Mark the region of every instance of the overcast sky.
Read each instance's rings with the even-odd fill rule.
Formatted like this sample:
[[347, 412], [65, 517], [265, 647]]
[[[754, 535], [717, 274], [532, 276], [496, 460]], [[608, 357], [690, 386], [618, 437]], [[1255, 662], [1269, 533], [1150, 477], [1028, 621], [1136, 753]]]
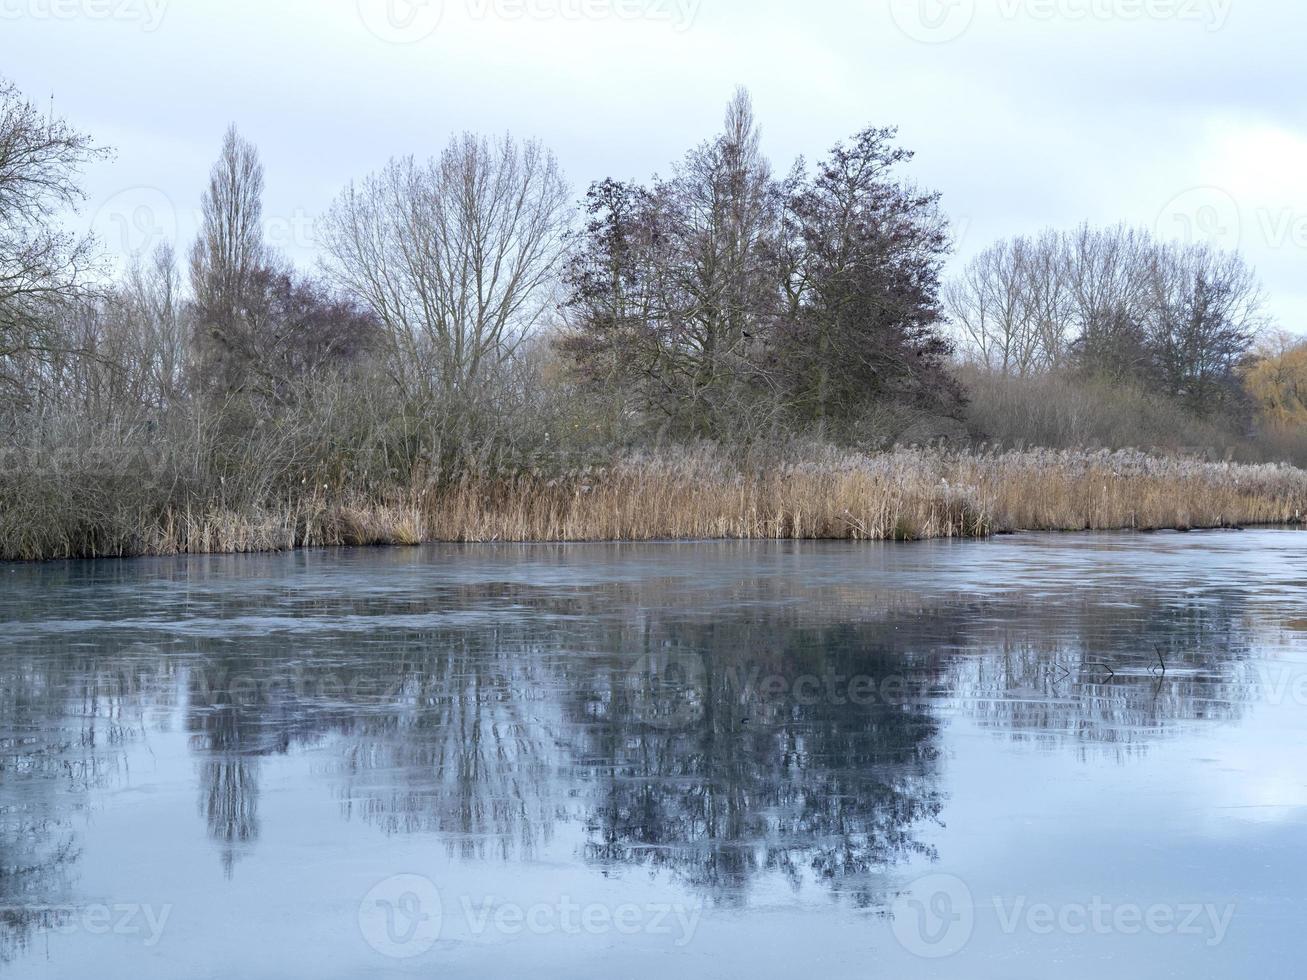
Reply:
[[912, 178], [941, 192], [959, 239], [957, 263], [997, 238], [1087, 220], [1143, 224], [1168, 237], [1192, 236], [1242, 248], [1261, 273], [1273, 312], [1287, 329], [1307, 330], [1307, 5], [1297, 0], [437, 0], [0, 0], [0, 72], [119, 152], [89, 175], [90, 202], [82, 218], [118, 253], [146, 247], [163, 235], [190, 243], [202, 185], [229, 121], [260, 146], [266, 166], [268, 235], [301, 265], [314, 264], [313, 222], [347, 181], [373, 170], [393, 155], [435, 153], [455, 130], [538, 136], [556, 151], [576, 191], [600, 177], [646, 178], [716, 131], [734, 85], [752, 90], [768, 153], [781, 170], [799, 153], [811, 158], [867, 124], [900, 126], [902, 143], [917, 152]]

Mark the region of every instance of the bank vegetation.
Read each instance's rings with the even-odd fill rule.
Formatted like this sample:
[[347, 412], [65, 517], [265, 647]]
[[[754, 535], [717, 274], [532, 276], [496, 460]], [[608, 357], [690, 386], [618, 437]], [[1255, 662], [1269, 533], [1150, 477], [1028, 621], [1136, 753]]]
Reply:
[[85, 169], [108, 164], [92, 139], [7, 87], [0, 87], [0, 559], [37, 559], [419, 542], [711, 538], [905, 539], [976, 536], [1021, 529], [1198, 528], [1298, 521], [1307, 506], [1304, 347], [1266, 322], [1257, 277], [1238, 254], [1162, 242], [1130, 228], [1078, 228], [998, 244], [946, 279], [952, 243], [938, 195], [913, 185], [893, 129], [869, 128], [779, 175], [764, 156], [747, 93], [732, 99], [722, 128], [657, 180], [595, 182], [577, 204], [554, 158], [540, 143], [462, 134], [431, 160], [399, 156], [347, 186], [315, 226], [322, 260], [308, 273], [267, 245], [259, 152], [232, 127], [200, 197], [201, 232], [190, 245], [164, 241], [115, 270], [92, 237], [72, 230]]

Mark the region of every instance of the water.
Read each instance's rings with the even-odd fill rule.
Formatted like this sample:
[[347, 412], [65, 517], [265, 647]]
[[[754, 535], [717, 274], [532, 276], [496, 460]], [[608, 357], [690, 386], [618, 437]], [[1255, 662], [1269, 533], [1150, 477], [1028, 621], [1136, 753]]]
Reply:
[[1297, 977], [1307, 879], [1307, 603], [1307, 535], [1288, 531], [1181, 535], [1025, 536], [986, 542], [879, 545], [766, 543], [481, 547], [0, 566], [0, 972], [19, 977], [1031, 977]]

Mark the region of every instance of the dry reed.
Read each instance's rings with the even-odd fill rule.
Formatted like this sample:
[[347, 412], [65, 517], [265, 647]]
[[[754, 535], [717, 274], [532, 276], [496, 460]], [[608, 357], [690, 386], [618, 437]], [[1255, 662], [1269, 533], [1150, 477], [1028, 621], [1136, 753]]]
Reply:
[[610, 469], [562, 480], [524, 478], [490, 488], [473, 481], [431, 499], [425, 508], [430, 539], [463, 541], [546, 541], [724, 538], [858, 539], [868, 540], [970, 537], [1017, 530], [1191, 529], [1296, 522], [1307, 507], [1307, 472], [1283, 465], [1251, 466], [1156, 457], [1134, 452], [1026, 452], [985, 453], [904, 449], [873, 456], [824, 452], [807, 461], [747, 473], [704, 451], [672, 456], [636, 457]]
[[910, 448], [873, 456], [814, 449], [804, 461], [745, 468], [707, 447], [666, 453], [634, 455], [613, 466], [556, 477], [529, 474], [497, 479], [466, 477], [451, 487], [372, 498], [359, 493], [334, 496], [321, 487], [298, 498], [251, 510], [195, 501], [124, 513], [100, 507], [62, 527], [37, 527], [25, 522], [23, 506], [0, 508], [0, 557], [25, 560], [106, 555], [241, 552], [342, 545], [416, 544], [425, 540], [470, 542], [692, 539], [813, 539], [896, 540], [978, 536], [1017, 530], [1187, 529], [1298, 522], [1307, 506], [1307, 472], [1284, 465], [1241, 465], [1159, 457], [1133, 452], [957, 452]]

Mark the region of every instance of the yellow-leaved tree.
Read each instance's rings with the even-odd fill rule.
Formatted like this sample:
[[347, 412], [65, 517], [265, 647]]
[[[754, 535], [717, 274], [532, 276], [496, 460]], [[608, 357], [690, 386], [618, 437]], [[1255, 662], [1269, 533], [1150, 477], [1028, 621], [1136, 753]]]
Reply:
[[1247, 390], [1258, 406], [1264, 420], [1269, 426], [1282, 429], [1307, 425], [1307, 339], [1286, 333], [1279, 333], [1263, 341], [1244, 371], [1244, 379]]

